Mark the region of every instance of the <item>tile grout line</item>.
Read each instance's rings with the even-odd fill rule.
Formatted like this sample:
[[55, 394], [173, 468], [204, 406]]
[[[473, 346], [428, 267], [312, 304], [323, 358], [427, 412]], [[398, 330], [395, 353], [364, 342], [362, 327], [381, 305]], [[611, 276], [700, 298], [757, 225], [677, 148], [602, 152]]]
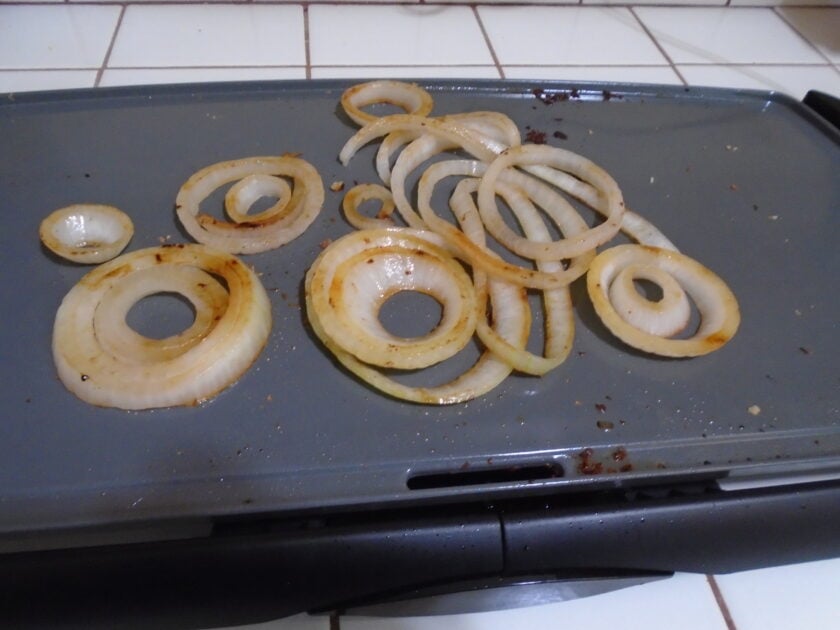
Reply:
[[679, 70], [674, 62], [659, 41], [652, 32], [637, 14], [635, 6], [627, 6], [628, 10], [632, 15], [644, 32], [650, 39], [668, 63], [670, 67], [684, 85], [689, 85], [685, 78]]
[[102, 63], [98, 69], [95, 78], [93, 87], [99, 87], [105, 70], [107, 67], [119, 32], [127, 9], [127, 4], [122, 4], [114, 29], [111, 39]]
[[832, 64], [831, 59], [815, 44], [803, 33], [780, 11], [778, 6], [771, 8], [772, 12], [794, 33], [823, 59], [829, 64]]
[[485, 27], [478, 11], [478, 4], [472, 4], [471, 8], [480, 30], [490, 53], [491, 57], [499, 75], [500, 79], [505, 79], [505, 73], [491, 41], [489, 34]]
[[305, 78], [308, 80], [312, 78], [311, 50], [310, 45], [310, 35], [309, 12], [309, 4], [307, 3], [302, 4], [303, 16], [304, 39], [305, 57]]
[[719, 586], [713, 575], [707, 575], [706, 578], [708, 584], [712, 591], [715, 600], [722, 615], [728, 630], [737, 630], [736, 626], [729, 610]]

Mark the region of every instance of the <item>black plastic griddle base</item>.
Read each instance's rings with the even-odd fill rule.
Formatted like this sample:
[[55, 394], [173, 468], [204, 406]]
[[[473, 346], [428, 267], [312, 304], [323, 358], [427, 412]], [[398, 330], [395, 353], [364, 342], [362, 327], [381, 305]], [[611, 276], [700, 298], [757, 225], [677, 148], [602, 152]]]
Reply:
[[727, 493], [703, 485], [556, 497], [496, 504], [453, 507], [430, 516], [418, 509], [314, 519], [227, 523], [206, 539], [0, 555], [0, 617], [5, 627], [205, 628], [265, 621], [306, 611], [339, 609], [396, 597], [413, 589], [486, 579], [489, 585], [503, 576], [541, 575], [550, 580], [677, 571], [719, 573], [840, 556], [840, 481]]

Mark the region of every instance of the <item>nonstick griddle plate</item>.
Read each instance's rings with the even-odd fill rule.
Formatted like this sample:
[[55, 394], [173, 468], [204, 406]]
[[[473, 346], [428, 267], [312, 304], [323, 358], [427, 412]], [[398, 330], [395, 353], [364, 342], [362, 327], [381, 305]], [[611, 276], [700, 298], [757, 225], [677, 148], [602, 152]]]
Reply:
[[[247, 156], [298, 152], [319, 169], [325, 183], [376, 181], [370, 145], [345, 168], [337, 160], [338, 151], [354, 130], [337, 103], [348, 83], [313, 81], [170, 86], [6, 95], [0, 104], [0, 198], [4, 212], [1, 291], [3, 420], [0, 426], [0, 532], [138, 521], [446, 500], [648, 483], [662, 477], [721, 476], [736, 470], [817, 472], [836, 465], [840, 454], [837, 300], [840, 145], [836, 131], [798, 102], [773, 93], [615, 84], [426, 81], [438, 114], [479, 109], [504, 111], [518, 123], [523, 134], [582, 153], [607, 169], [617, 180], [629, 205], [652, 220], [684, 251], [722, 276], [739, 298], [743, 324], [733, 341], [715, 354], [685, 361], [650, 357], [623, 347], [596, 321], [580, 281], [573, 287], [577, 326], [574, 349], [566, 364], [543, 378], [513, 376], [482, 399], [442, 408], [400, 403], [371, 390], [336, 365], [308, 331], [302, 306], [302, 277], [324, 242], [351, 231], [339, 212], [341, 193], [329, 191], [323, 212], [305, 235], [281, 249], [244, 258], [259, 271], [273, 303], [274, 327], [264, 353], [238, 384], [200, 407], [131, 412], [91, 407], [70, 395], [56, 378], [50, 351], [51, 328], [57, 305], [87, 268], [58, 262], [39, 245], [39, 221], [55, 208], [81, 201], [115, 204], [133, 217], [137, 230], [129, 249], [187, 240], [173, 216], [174, 195], [188, 175], [213, 162]], [[174, 327], [186, 315], [171, 304], [158, 313], [149, 305], [145, 318]], [[407, 308], [395, 317], [430, 317]]]

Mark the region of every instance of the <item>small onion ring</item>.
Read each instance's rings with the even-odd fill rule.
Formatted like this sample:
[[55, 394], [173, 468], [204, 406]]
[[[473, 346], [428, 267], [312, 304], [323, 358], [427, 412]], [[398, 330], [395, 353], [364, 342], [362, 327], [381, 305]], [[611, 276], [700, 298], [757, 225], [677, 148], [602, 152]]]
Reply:
[[[358, 229], [372, 229], [394, 227], [395, 223], [391, 217], [395, 207], [391, 191], [384, 187], [376, 184], [359, 184], [350, 189], [346, 194], [342, 202], [342, 207], [345, 217], [350, 224]], [[379, 211], [375, 217], [369, 217], [362, 214], [358, 209], [362, 204], [371, 200], [379, 201], [381, 205]]]
[[55, 254], [73, 262], [88, 264], [95, 264], [111, 260], [121, 253], [133, 236], [134, 226], [129, 216], [114, 206], [98, 204], [74, 204], [54, 211], [43, 220], [39, 229], [39, 236], [44, 245]]
[[364, 125], [380, 118], [364, 111], [360, 108], [370, 105], [386, 103], [400, 107], [410, 114], [425, 116], [431, 112], [434, 103], [432, 97], [427, 91], [416, 84], [390, 80], [377, 80], [351, 86], [342, 95], [340, 101], [345, 112], [357, 125]]
[[[279, 156], [253, 157], [217, 163], [199, 170], [186, 181], [178, 192], [175, 203], [177, 216], [184, 228], [196, 241], [229, 253], [252, 254], [276, 248], [289, 242], [303, 233], [318, 215], [323, 205], [325, 194], [322, 180], [316, 169], [306, 161], [290, 155]], [[290, 177], [294, 180], [291, 198], [283, 211], [272, 211], [270, 216], [262, 221], [251, 220], [239, 223], [228, 223], [200, 213], [200, 203], [221, 185], [247, 177], [253, 174]]]
[[[615, 309], [628, 324], [649, 334], [661, 337], [671, 337], [682, 331], [688, 323], [691, 315], [691, 307], [686, 293], [673, 277], [658, 267], [650, 265], [632, 264], [624, 267], [615, 275], [609, 289], [609, 299]], [[659, 301], [650, 300], [640, 294], [635, 287], [635, 281], [645, 280], [655, 284], [662, 290], [662, 297]]]
[[[144, 249], [126, 254], [94, 269], [82, 278], [65, 296], [56, 315], [53, 332], [53, 354], [59, 378], [70, 391], [83, 400], [94, 405], [127, 409], [143, 409], [197, 404], [210, 398], [237, 380], [256, 359], [266, 342], [271, 328], [270, 303], [262, 285], [254, 272], [234, 256], [213, 250], [202, 245], [188, 244]], [[129, 356], [108, 353], [97, 338], [96, 313], [106, 296], [134, 274], [159, 267], [168, 269], [173, 265], [184, 265], [224, 279], [229, 298], [224, 312], [214, 315], [212, 328], [197, 343], [187, 344], [185, 351], [151, 362], [151, 355]], [[181, 284], [187, 276], [177, 273], [155, 277], [156, 287], [190, 295]], [[128, 309], [126, 305], [140, 299], [148, 290], [144, 282], [136, 282], [129, 288], [134, 294], [121, 297], [110, 308]]]
[[[255, 173], [239, 180], [226, 192], [224, 204], [226, 213], [231, 220], [237, 223], [258, 223], [267, 221], [281, 214], [289, 211], [292, 194], [290, 185], [282, 178], [267, 174]], [[277, 201], [270, 207], [258, 213], [249, 214], [249, 210], [256, 201], [267, 196], [275, 197]]]
[[[634, 245], [619, 245], [603, 251], [594, 259], [587, 275], [587, 289], [597, 314], [611, 332], [632, 347], [654, 354], [672, 357], [700, 356], [716, 350], [729, 341], [737, 331], [740, 321], [740, 314], [736, 299], [729, 288], [718, 276], [696, 261], [680, 253], [650, 246]], [[665, 271], [674, 278], [694, 302], [700, 314], [701, 322], [696, 332], [689, 338], [683, 339], [657, 336], [639, 329], [627, 322], [611, 303], [609, 297], [610, 288], [621, 269], [630, 265], [655, 266]]]

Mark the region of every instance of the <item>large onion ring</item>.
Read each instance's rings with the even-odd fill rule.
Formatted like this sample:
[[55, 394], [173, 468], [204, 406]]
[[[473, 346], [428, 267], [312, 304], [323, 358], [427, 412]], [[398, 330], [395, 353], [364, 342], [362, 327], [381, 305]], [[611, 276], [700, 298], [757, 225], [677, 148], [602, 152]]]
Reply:
[[[53, 354], [59, 377], [69, 390], [83, 400], [95, 405], [125, 409], [141, 409], [197, 404], [210, 398], [237, 380], [255, 360], [266, 342], [271, 326], [270, 302], [255, 272], [235, 257], [200, 245], [187, 244], [145, 249], [126, 254], [94, 269], [86, 275], [66, 295], [57, 312], [53, 332]], [[181, 352], [160, 352], [157, 361], [153, 355], [111, 354], [100, 342], [97, 329], [97, 311], [104, 301], [115, 300], [109, 308], [124, 312], [151, 290], [163, 289], [193, 297], [200, 291], [183, 287], [183, 281], [204, 282], [208, 274], [223, 279], [228, 295], [226, 307], [212, 315], [212, 326], [201, 324], [205, 329], [199, 343], [186, 343]], [[185, 266], [200, 270], [203, 274], [154, 274], [149, 271], [160, 267], [168, 271], [174, 266]], [[128, 295], [108, 296], [128, 281]], [[217, 303], [215, 292], [206, 293], [208, 302]], [[130, 348], [134, 340], [128, 339], [124, 348]], [[137, 281], [131, 280], [134, 274], [143, 274]], [[113, 340], [115, 330], [105, 336]]]
[[[302, 234], [318, 215], [323, 204], [325, 194], [322, 180], [316, 169], [306, 161], [290, 155], [283, 156], [254, 157], [222, 162], [203, 168], [189, 178], [179, 190], [175, 203], [177, 216], [186, 231], [197, 241], [224, 252], [247, 254], [263, 252], [285, 244]], [[260, 220], [252, 218], [243, 222], [227, 223], [200, 212], [200, 204], [215, 190], [222, 185], [254, 175], [286, 176], [294, 181], [291, 197], [284, 209], [274, 208]]]
[[[366, 230], [349, 234], [334, 242], [319, 255], [307, 274], [306, 287], [307, 300], [325, 333], [343, 349], [368, 364], [397, 369], [417, 369], [438, 363], [460, 351], [471, 340], [476, 324], [475, 297], [471, 280], [459, 263], [437, 244], [434, 235], [412, 230]], [[443, 306], [442, 319], [432, 332], [419, 338], [402, 338], [391, 334], [382, 326], [378, 318], [379, 309], [389, 297], [400, 291], [417, 291], [428, 294]]]
[[[718, 276], [696, 261], [680, 253], [655, 247], [636, 245], [619, 245], [603, 251], [594, 259], [587, 275], [587, 288], [597, 314], [610, 331], [630, 346], [654, 354], [672, 357], [699, 356], [716, 350], [730, 340], [737, 330], [740, 322], [740, 314], [736, 299], [728, 287]], [[656, 267], [666, 272], [676, 280], [694, 302], [699, 312], [701, 320], [698, 329], [690, 338], [683, 339], [679, 338], [661, 337], [639, 329], [627, 321], [611, 302], [609, 296], [611, 286], [622, 269], [633, 265]]]
[[[392, 245], [402, 239], [416, 243], [417, 238], [429, 239], [431, 245], [440, 247], [442, 242], [436, 235], [406, 228], [396, 228], [391, 230], [367, 230], [348, 235], [332, 243], [322, 254], [307, 274], [305, 285], [307, 315], [313, 331], [342, 365], [369, 385], [395, 398], [423, 404], [452, 404], [467, 401], [489, 392], [503, 381], [514, 368], [488, 351], [484, 352], [475, 364], [465, 372], [449, 382], [437, 385], [416, 387], [404, 384], [385, 374], [378, 368], [362, 361], [345, 349], [346, 338], [336, 338], [326, 333], [321, 315], [325, 310], [323, 295], [316, 299], [318, 275], [324, 271], [318, 269], [329, 255], [330, 259], [346, 247], [348, 258], [359, 254], [357, 247], [361, 244], [373, 246], [377, 239]], [[493, 328], [501, 338], [514, 347], [524, 348], [527, 340], [530, 322], [529, 310], [521, 288], [502, 283], [489, 282], [489, 295], [494, 314]], [[479, 315], [475, 304], [474, 313]]]
[[134, 226], [129, 216], [114, 206], [98, 204], [74, 204], [54, 211], [42, 221], [39, 231], [40, 238], [44, 245], [54, 253], [68, 260], [79, 263], [94, 264], [104, 262], [117, 256], [127, 245], [134, 233]]

